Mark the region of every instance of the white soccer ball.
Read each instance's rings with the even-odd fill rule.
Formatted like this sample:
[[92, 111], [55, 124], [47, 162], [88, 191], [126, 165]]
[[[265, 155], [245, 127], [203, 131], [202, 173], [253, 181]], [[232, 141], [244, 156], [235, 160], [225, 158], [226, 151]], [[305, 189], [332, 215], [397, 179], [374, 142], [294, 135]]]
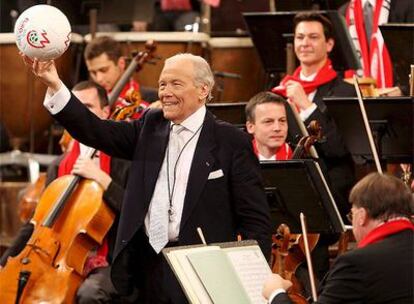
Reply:
[[14, 32], [16, 39], [16, 44], [20, 51], [30, 58], [37, 58], [41, 61], [56, 59], [66, 51], [69, 46], [71, 38], [71, 26], [66, 16], [58, 8], [48, 5], [36, 5], [27, 9], [20, 15], [15, 24]]

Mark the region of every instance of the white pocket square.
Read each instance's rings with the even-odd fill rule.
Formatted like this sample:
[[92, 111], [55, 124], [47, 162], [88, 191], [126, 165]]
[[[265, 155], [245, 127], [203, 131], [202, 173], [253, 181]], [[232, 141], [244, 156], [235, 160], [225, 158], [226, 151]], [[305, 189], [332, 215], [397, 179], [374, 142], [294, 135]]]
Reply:
[[225, 175], [224, 174], [222, 170], [220, 169], [215, 171], [210, 172], [209, 177], [208, 175], [208, 180], [212, 179], [216, 179], [221, 177]]

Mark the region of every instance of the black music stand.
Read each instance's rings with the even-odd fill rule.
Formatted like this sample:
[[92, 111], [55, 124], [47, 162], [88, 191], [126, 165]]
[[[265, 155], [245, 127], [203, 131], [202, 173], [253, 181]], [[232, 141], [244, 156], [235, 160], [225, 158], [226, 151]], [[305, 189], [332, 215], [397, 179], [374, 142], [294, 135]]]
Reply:
[[226, 0], [221, 2], [218, 8], [211, 7], [211, 35], [214, 36], [219, 37], [247, 36], [248, 35], [242, 14], [245, 12], [264, 12], [269, 11], [269, 1], [245, 0], [242, 1], [238, 0]]
[[380, 29], [391, 58], [393, 64], [395, 81], [400, 87], [402, 91], [408, 95], [409, 89], [409, 84], [410, 64], [414, 64], [414, 24], [386, 24], [380, 26]]
[[340, 233], [345, 231], [345, 227], [327, 182], [318, 163], [313, 160], [301, 160], [275, 161], [261, 162], [261, 169], [264, 182], [265, 190], [270, 208], [272, 223], [273, 227], [277, 227], [283, 223], [289, 226], [291, 232], [296, 233], [301, 233], [300, 214], [302, 211], [307, 219], [308, 232], [313, 233]]
[[[381, 98], [364, 98], [364, 103], [376, 145], [380, 160], [385, 160], [389, 163], [411, 163], [413, 160], [413, 131], [414, 97], [383, 97]], [[358, 163], [358, 158], [371, 161], [373, 158], [359, 105], [357, 98], [343, 97], [338, 98], [331, 97], [323, 99], [330, 114], [336, 122], [337, 126], [341, 133], [349, 150]]]
[[[243, 14], [249, 30], [252, 39], [260, 58], [265, 71], [272, 77], [276, 72], [285, 72], [286, 68], [286, 45], [293, 42], [293, 18], [299, 11], [292, 12], [258, 13], [247, 13]], [[338, 71], [342, 71], [350, 69], [360, 69], [360, 63], [357, 57], [356, 52], [342, 16], [339, 15], [337, 11], [314, 11], [324, 15], [329, 18], [333, 25], [334, 32], [335, 46], [330, 54], [334, 67]]]
[[219, 119], [230, 123], [234, 125], [240, 129], [245, 130], [245, 124], [246, 120], [245, 111], [246, 102], [236, 102], [234, 103], [207, 103], [207, 109], [214, 115]]
[[303, 0], [299, 1], [285, 0], [276, 0], [276, 11], [288, 11], [311, 10], [335, 10], [349, 0]]

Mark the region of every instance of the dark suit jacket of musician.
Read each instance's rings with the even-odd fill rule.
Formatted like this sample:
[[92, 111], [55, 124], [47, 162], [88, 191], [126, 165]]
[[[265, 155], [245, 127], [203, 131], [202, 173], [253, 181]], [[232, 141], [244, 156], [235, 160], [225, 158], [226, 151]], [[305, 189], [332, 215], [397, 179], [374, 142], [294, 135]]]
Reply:
[[[393, 235], [392, 235], [381, 241], [367, 246], [363, 248], [353, 250], [339, 257], [328, 274], [322, 282], [319, 290], [318, 303], [328, 304], [341, 303], [364, 304], [378, 303], [401, 304], [409, 304], [413, 303], [414, 297], [413, 288], [414, 290], [414, 265], [413, 261], [414, 251], [414, 242], [413, 231], [409, 230], [405, 230]], [[273, 299], [272, 304], [280, 304], [291, 303], [290, 299], [283, 293], [277, 296]]]
[[[248, 136], [227, 123], [216, 121], [213, 115], [207, 111], [190, 170], [179, 235], [178, 245], [200, 244], [200, 239], [196, 231], [196, 227], [202, 227], [207, 243], [214, 242], [234, 241], [238, 232], [244, 239], [256, 239], [266, 257], [270, 257], [270, 213], [261, 182], [259, 163], [253, 152]], [[89, 111], [72, 95], [71, 101], [55, 117], [70, 133], [73, 137], [86, 144], [115, 157], [120, 157], [132, 160], [127, 187], [121, 212], [112, 271], [113, 284], [121, 292], [128, 292], [126, 279], [135, 280], [134, 275], [141, 275], [128, 273], [129, 265], [123, 265], [135, 257], [128, 256], [132, 239], [143, 228], [145, 219], [164, 157], [169, 137], [170, 122], [164, 118], [161, 110], [149, 110], [138, 120], [131, 122], [114, 122], [106, 120], [100, 120]], [[218, 170], [223, 170], [223, 176], [215, 179], [208, 179], [209, 174]]]
[[[316, 110], [310, 115], [304, 123], [307, 125], [313, 120], [317, 120], [321, 125], [322, 129], [322, 135], [327, 139], [320, 143], [316, 143], [315, 147], [322, 162], [322, 166], [326, 169], [328, 176], [332, 186], [331, 188], [340, 212], [344, 218], [349, 211], [350, 205], [348, 202], [348, 194], [355, 181], [354, 172], [354, 166], [352, 158], [337, 127], [335, 122], [328, 112], [327, 107], [323, 100], [324, 97], [343, 97], [356, 96], [353, 86], [345, 82], [339, 76], [331, 81], [318, 87], [315, 95], [313, 101], [317, 106]], [[301, 134], [299, 130], [289, 127], [289, 133], [290, 139], [297, 134]]]

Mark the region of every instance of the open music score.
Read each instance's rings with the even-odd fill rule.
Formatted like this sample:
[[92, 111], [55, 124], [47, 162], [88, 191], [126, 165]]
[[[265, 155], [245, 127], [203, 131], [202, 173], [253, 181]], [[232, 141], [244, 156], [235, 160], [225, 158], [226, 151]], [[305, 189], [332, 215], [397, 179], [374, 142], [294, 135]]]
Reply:
[[202, 245], [176, 247], [172, 248], [164, 248], [163, 253], [175, 274], [183, 289], [190, 303], [213, 303], [217, 304], [224, 303], [237, 303], [241, 304], [246, 303], [263, 304], [267, 302], [262, 295], [262, 289], [265, 281], [272, 272], [256, 241], [244, 241], [214, 244], [208, 246]]

